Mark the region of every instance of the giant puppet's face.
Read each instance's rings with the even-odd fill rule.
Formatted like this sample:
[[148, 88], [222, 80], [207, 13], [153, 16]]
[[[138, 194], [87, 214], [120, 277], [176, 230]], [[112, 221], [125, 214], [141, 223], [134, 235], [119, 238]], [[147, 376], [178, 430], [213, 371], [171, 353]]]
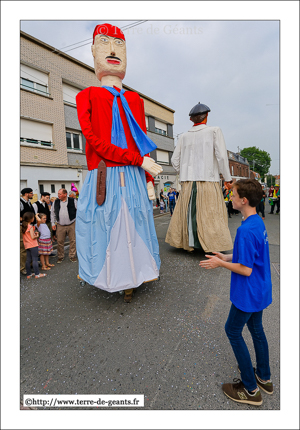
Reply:
[[92, 53], [94, 57], [94, 65], [95, 71], [97, 78], [101, 81], [102, 77], [109, 75], [118, 76], [122, 81], [124, 77], [126, 72], [127, 59], [126, 61], [126, 43], [124, 40], [100, 34], [95, 37], [94, 45], [92, 45]]

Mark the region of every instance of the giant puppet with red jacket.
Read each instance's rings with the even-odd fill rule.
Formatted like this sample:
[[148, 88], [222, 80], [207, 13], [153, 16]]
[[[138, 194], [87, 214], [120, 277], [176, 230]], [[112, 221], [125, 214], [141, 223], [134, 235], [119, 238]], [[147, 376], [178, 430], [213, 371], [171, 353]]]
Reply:
[[126, 44], [123, 32], [117, 27], [107, 24], [97, 25], [94, 31], [92, 50], [96, 75], [101, 83], [101, 87], [89, 87], [79, 93], [76, 98], [78, 117], [82, 131], [86, 139], [86, 153], [88, 172], [79, 196], [76, 220], [76, 243], [79, 262], [79, 277], [95, 287], [111, 292], [125, 290], [125, 301], [130, 302], [133, 289], [138, 287], [143, 283], [158, 278], [160, 265], [159, 248], [154, 225], [152, 203], [155, 198], [153, 177], [163, 170], [148, 154], [157, 147], [146, 134], [145, 116], [143, 101], [136, 92], [122, 90], [122, 83], [126, 70]]

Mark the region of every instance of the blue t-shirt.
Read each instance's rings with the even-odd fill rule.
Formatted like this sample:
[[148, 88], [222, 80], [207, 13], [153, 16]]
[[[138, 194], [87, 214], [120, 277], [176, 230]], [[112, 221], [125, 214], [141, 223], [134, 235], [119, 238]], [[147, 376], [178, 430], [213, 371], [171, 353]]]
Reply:
[[248, 277], [232, 272], [231, 277], [230, 300], [237, 308], [245, 312], [257, 312], [262, 310], [269, 306], [272, 301], [272, 286], [270, 268], [269, 246], [267, 232], [264, 224], [258, 214], [249, 216], [245, 221], [242, 221], [242, 225], [238, 228], [234, 244], [232, 262], [241, 264], [252, 269], [252, 274]]
[[168, 196], [170, 201], [173, 200], [175, 200], [176, 193], [174, 192], [170, 192], [166, 195]]

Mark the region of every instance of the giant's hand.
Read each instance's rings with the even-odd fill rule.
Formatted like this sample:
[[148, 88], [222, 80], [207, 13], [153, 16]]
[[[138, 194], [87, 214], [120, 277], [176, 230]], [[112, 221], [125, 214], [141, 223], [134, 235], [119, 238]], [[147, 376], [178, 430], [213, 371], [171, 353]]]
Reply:
[[149, 173], [154, 177], [159, 174], [163, 171], [162, 167], [156, 163], [155, 163], [154, 159], [145, 156], [144, 158], [143, 156], [143, 162], [141, 166], [141, 167]]
[[153, 184], [151, 181], [147, 183], [147, 188], [149, 200], [155, 200], [155, 193]]

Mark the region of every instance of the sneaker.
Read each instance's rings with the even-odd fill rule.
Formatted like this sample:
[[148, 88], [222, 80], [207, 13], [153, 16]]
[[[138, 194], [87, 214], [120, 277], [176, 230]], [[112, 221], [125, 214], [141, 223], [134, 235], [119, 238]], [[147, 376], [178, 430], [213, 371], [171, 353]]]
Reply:
[[257, 375], [255, 372], [255, 368], [254, 370], [255, 376], [257, 384], [264, 392], [271, 395], [272, 393], [273, 395], [273, 384], [271, 380], [267, 382], [263, 382]]
[[[269, 382], [264, 382], [258, 377], [256, 373], [256, 369], [254, 367], [253, 369], [254, 373], [257, 384], [262, 390], [268, 394], [273, 394], [273, 384], [271, 380], [267, 381]], [[241, 374], [239, 367], [238, 365], [238, 370]]]
[[61, 262], [65, 259], [63, 258], [61, 258], [57, 260], [57, 264], [63, 263]]
[[73, 262], [77, 262], [77, 258], [75, 257], [69, 259], [71, 260], [69, 261]]
[[262, 405], [262, 400], [261, 393], [259, 389], [253, 394], [249, 393], [244, 386], [244, 385], [240, 379], [234, 378], [233, 383], [227, 383], [222, 385], [222, 389], [225, 395], [236, 402], [258, 406]]

